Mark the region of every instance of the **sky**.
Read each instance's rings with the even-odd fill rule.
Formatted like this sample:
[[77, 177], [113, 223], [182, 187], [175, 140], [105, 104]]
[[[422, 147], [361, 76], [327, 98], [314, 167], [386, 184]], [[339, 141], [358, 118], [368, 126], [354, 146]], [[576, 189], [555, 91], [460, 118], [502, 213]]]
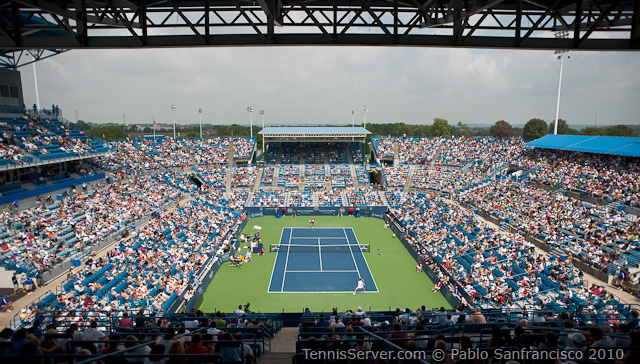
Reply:
[[[551, 51], [398, 47], [255, 47], [93, 50], [74, 50], [36, 63], [40, 105], [47, 108], [56, 103], [70, 121], [78, 119], [98, 123], [116, 122], [137, 123], [172, 123], [171, 105], [176, 104], [175, 121], [182, 124], [199, 123], [198, 109], [202, 108], [203, 124], [249, 124], [250, 116], [245, 107], [253, 106], [253, 125], [261, 125], [259, 110], [265, 110], [265, 126], [290, 125], [343, 125], [352, 123], [351, 111], [356, 110], [355, 124], [363, 125], [363, 107], [367, 106], [366, 123], [404, 122], [414, 124], [431, 124], [435, 117], [447, 119], [450, 123], [491, 124], [500, 119], [519, 126], [534, 117], [549, 121], [555, 119], [560, 62]], [[601, 125], [640, 124], [640, 52], [571, 52], [564, 62], [560, 114], [571, 125]], [[35, 103], [33, 67], [20, 68], [26, 105]]]

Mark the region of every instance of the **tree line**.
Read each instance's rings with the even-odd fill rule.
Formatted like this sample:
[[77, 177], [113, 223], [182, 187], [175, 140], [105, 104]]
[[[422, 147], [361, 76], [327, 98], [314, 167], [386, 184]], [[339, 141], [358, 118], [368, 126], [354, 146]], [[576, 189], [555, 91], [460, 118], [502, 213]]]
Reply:
[[[526, 140], [533, 140], [553, 133], [554, 122], [548, 123], [540, 118], [534, 118], [528, 121], [522, 128], [513, 126], [504, 120], [496, 121], [492, 126], [470, 127], [464, 123], [449, 124], [448, 120], [436, 117], [431, 124], [381, 123], [372, 123], [367, 125], [367, 129], [375, 136], [393, 136], [438, 137], [461, 136], [469, 137], [476, 136], [515, 137], [519, 136]], [[94, 138], [101, 138], [109, 140], [121, 140], [129, 136], [133, 138], [153, 134], [153, 126], [140, 127], [136, 125], [110, 124], [94, 124], [79, 120], [76, 125]], [[614, 136], [640, 136], [640, 126], [633, 126], [623, 125], [596, 127], [584, 127], [580, 130], [570, 127], [566, 120], [559, 119], [558, 126], [558, 134], [573, 135]], [[250, 136], [250, 130], [248, 126], [234, 124], [228, 125], [219, 125], [203, 124], [203, 136], [233, 136], [246, 137]], [[182, 137], [194, 138], [200, 136], [200, 127], [198, 123], [188, 125], [178, 125], [176, 131]], [[164, 123], [157, 131], [157, 135], [173, 136], [173, 129], [168, 129]], [[262, 138], [258, 133], [262, 128], [253, 126], [253, 135], [261, 146]]]

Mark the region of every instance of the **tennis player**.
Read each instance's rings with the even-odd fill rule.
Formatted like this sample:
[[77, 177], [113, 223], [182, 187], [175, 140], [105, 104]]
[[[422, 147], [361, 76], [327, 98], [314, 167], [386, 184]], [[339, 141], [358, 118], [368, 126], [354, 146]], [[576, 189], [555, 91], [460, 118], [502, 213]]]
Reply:
[[354, 290], [353, 295], [355, 295], [358, 290], [362, 289], [364, 294], [365, 292], [366, 294], [365, 286], [365, 282], [363, 278], [360, 278], [357, 284], [357, 288]]
[[311, 227], [314, 227], [315, 225], [316, 220], [315, 218], [311, 220], [309, 220], [309, 222], [311, 225]]

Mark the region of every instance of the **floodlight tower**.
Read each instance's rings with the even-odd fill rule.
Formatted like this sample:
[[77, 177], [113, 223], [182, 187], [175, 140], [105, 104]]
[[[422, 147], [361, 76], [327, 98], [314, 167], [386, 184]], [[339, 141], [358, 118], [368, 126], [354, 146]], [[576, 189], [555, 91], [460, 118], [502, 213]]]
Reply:
[[253, 137], [252, 128], [252, 117], [253, 107], [251, 106], [247, 106], [246, 109], [247, 111], [250, 115], [250, 134], [251, 138]]
[[[562, 80], [563, 68], [564, 54], [567, 53], [567, 58], [570, 58], [569, 51], [567, 50], [557, 50], [553, 53], [558, 56], [557, 57], [561, 64], [560, 67], [559, 82], [557, 98], [557, 103], [556, 114], [554, 124], [554, 135], [557, 135], [560, 103], [561, 92]], [[557, 39], [565, 39], [569, 37], [569, 32], [565, 30], [563, 31], [559, 31], [554, 34]]]
[[203, 138], [202, 125], [202, 115], [203, 109], [201, 108], [198, 109], [199, 114], [200, 126], [200, 136], [201, 140]]
[[262, 119], [262, 129], [264, 129], [264, 119], [265, 111], [263, 110], [259, 110], [259, 115], [261, 115]]
[[367, 107], [365, 105], [363, 108], [364, 120], [364, 124], [363, 122], [364, 128], [366, 128], [366, 114], [368, 111]]
[[171, 104], [171, 108], [173, 115], [173, 137], [175, 140], [176, 136], [176, 126], [175, 117], [175, 113], [177, 109], [177, 107], [174, 103], [172, 106]]

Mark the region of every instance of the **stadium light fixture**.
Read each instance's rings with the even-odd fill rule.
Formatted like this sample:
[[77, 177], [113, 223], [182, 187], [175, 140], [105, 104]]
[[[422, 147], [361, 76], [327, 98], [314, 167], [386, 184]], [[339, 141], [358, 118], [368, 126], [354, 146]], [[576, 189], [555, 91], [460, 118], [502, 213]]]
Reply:
[[[557, 57], [561, 64], [560, 67], [559, 81], [557, 99], [557, 103], [555, 119], [554, 124], [554, 135], [557, 135], [559, 115], [560, 102], [563, 70], [564, 54], [570, 52], [567, 50], [557, 50], [553, 53], [558, 56]], [[569, 32], [565, 30], [561, 31], [557, 31], [554, 35], [557, 39], [567, 39], [569, 36]], [[569, 54], [567, 58], [571, 58]]]
[[264, 129], [264, 118], [265, 112], [264, 110], [260, 110], [259, 112], [259, 116], [260, 114], [262, 118], [262, 129]]
[[203, 109], [201, 108], [198, 109], [199, 114], [200, 126], [200, 136], [201, 140], [203, 138], [202, 123], [202, 115]]
[[363, 125], [365, 129], [366, 127], [366, 114], [368, 110], [366, 106], [364, 106], [363, 109], [364, 118], [364, 122]]
[[175, 140], [176, 136], [176, 126], [175, 117], [175, 113], [177, 109], [177, 106], [174, 104], [172, 104], [171, 107], [171, 109], [173, 113], [173, 137]]
[[33, 61], [32, 66], [33, 64], [33, 72], [35, 88], [36, 104], [35, 102], [36, 107], [35, 112], [40, 109], [40, 103], [38, 85], [36, 67], [36, 59], [35, 55], [32, 54]]
[[247, 106], [246, 109], [247, 111], [250, 115], [250, 137], [253, 138], [252, 127], [252, 117], [253, 107], [251, 106]]

